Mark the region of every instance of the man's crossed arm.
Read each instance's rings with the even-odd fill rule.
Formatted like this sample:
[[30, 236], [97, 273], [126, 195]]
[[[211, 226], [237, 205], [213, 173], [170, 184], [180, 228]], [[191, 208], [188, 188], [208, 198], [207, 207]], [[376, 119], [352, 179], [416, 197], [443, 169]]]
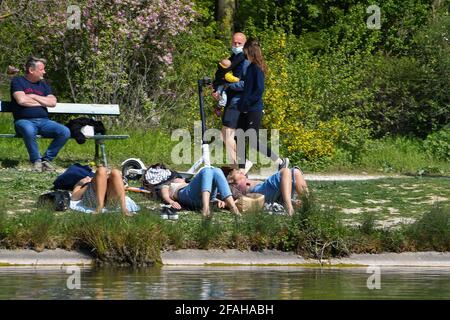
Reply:
[[24, 107], [34, 107], [38, 106], [49, 107], [51, 108], [56, 106], [57, 100], [55, 96], [53, 95], [44, 96], [40, 96], [35, 94], [25, 94], [25, 92], [21, 91], [17, 91], [13, 93], [13, 95], [18, 104]]

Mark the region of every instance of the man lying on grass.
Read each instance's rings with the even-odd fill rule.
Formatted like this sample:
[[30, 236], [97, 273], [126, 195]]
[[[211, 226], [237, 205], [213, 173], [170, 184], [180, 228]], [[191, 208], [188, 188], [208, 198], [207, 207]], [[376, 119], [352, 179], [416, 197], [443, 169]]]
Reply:
[[265, 195], [265, 203], [283, 203], [284, 207], [289, 215], [292, 216], [294, 212], [294, 207], [299, 208], [301, 205], [301, 200], [293, 200], [292, 197], [294, 195], [293, 191], [295, 190], [299, 199], [304, 195], [308, 195], [308, 188], [302, 172], [299, 168], [293, 168], [291, 169], [283, 168], [271, 176], [265, 181], [249, 180], [241, 170], [234, 169], [229, 172], [227, 180], [232, 185], [233, 185], [244, 195], [248, 193], [257, 193]]

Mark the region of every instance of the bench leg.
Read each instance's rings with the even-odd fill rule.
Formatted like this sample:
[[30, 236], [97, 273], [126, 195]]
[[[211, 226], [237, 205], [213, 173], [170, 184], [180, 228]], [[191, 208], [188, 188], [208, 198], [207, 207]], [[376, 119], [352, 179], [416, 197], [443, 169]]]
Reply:
[[[96, 140], [95, 145], [95, 162], [98, 163], [100, 159], [100, 155], [99, 154], [101, 151], [101, 159], [103, 166], [107, 167], [108, 166], [105, 149], [104, 141], [102, 140]], [[100, 148], [100, 152], [99, 151]]]
[[103, 163], [104, 167], [108, 167], [108, 166], [105, 150], [105, 146], [103, 142], [100, 144], [101, 154], [102, 152]]
[[99, 144], [97, 140], [95, 142], [95, 153], [94, 160], [97, 164], [99, 160]]

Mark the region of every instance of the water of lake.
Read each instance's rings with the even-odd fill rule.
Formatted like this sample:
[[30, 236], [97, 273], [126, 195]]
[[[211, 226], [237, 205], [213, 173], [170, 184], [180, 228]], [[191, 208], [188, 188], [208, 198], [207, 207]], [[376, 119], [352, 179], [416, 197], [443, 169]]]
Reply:
[[[367, 273], [367, 268], [313, 268], [291, 267], [171, 267], [140, 269], [110, 268], [83, 268], [78, 271], [69, 270], [65, 267], [61, 268], [0, 267], [0, 299], [195, 299], [273, 299], [277, 300], [292, 299], [450, 299], [450, 270], [442, 268], [380, 268], [379, 289], [368, 289], [367, 283], [375, 285], [373, 273]], [[77, 285], [79, 283], [81, 289], [68, 289]], [[79, 282], [75, 277], [79, 275]]]

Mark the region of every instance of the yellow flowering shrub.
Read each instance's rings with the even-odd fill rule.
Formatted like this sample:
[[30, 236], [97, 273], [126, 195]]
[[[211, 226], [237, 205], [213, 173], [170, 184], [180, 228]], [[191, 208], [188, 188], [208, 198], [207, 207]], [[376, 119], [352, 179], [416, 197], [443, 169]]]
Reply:
[[[278, 129], [280, 134], [280, 146], [282, 151], [286, 152], [285, 156], [289, 156], [297, 161], [301, 159], [312, 161], [320, 160], [325, 157], [331, 157], [334, 153], [336, 144], [344, 131], [344, 125], [337, 117], [327, 121], [322, 121], [316, 116], [322, 107], [314, 100], [312, 87], [315, 79], [304, 79], [305, 88], [293, 88], [290, 84], [290, 79], [288, 71], [287, 44], [286, 34], [272, 34], [264, 40], [264, 53], [268, 66], [269, 71], [266, 78], [264, 99], [265, 111], [262, 124], [269, 129]], [[320, 67], [318, 63], [314, 61], [308, 66], [311, 70], [311, 74]]]

